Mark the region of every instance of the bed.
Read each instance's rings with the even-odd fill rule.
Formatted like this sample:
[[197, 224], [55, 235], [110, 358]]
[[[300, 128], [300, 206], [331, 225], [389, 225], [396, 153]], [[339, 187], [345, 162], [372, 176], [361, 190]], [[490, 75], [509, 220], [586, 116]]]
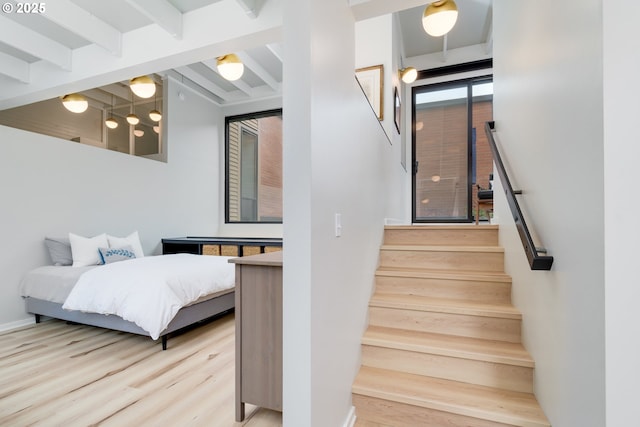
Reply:
[[20, 285], [20, 292], [25, 301], [27, 312], [35, 315], [36, 324], [40, 322], [43, 315], [68, 321], [148, 336], [155, 340], [161, 339], [163, 351], [167, 348], [168, 334], [234, 309], [235, 270], [233, 265], [228, 263], [230, 256], [206, 256], [183, 253], [133, 258], [97, 265], [52, 265], [40, 267], [26, 273]]

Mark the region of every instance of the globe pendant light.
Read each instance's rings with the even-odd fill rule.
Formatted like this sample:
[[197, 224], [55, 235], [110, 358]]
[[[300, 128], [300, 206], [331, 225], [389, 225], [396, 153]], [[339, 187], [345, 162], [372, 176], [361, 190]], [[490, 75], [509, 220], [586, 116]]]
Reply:
[[156, 86], [154, 81], [150, 77], [146, 76], [140, 76], [130, 80], [130, 87], [133, 93], [142, 98], [149, 98], [155, 94], [156, 90]]
[[453, 27], [457, 21], [458, 11], [456, 4], [453, 0], [439, 0], [430, 4], [426, 7], [423, 15], [422, 22], [425, 31], [430, 35], [436, 37], [442, 36], [448, 33]]
[[117, 128], [118, 127], [118, 123], [113, 117], [109, 117], [109, 118], [105, 120], [105, 124], [108, 128], [113, 129]]
[[157, 110], [153, 109], [155, 110], [150, 111], [149, 114], [150, 119], [156, 122], [159, 122], [162, 118], [162, 117], [161, 113]]
[[416, 80], [417, 76], [417, 70], [413, 67], [407, 67], [400, 70], [400, 77], [403, 82], [408, 84], [412, 83]]
[[110, 129], [114, 129], [118, 127], [118, 122], [114, 119], [113, 114], [113, 96], [112, 94], [111, 111], [110, 116], [105, 121], [105, 125]]
[[155, 122], [159, 122], [162, 118], [162, 116], [161, 112], [157, 110], [157, 97], [155, 97], [154, 100], [154, 109], [149, 112], [149, 118]]
[[128, 114], [126, 118], [127, 122], [131, 125], [137, 125], [140, 121], [140, 120], [136, 114], [135, 116], [134, 107], [135, 109], [134, 105], [133, 96], [132, 94], [132, 99], [131, 110], [130, 114]]
[[234, 54], [228, 54], [217, 58], [217, 68], [221, 75], [226, 79], [230, 81], [234, 81], [239, 79], [242, 75], [244, 70], [244, 66], [238, 57]]
[[140, 129], [135, 129], [133, 132], [136, 137], [142, 137], [144, 134], [144, 130]]
[[88, 106], [88, 102], [85, 97], [76, 93], [72, 93], [74, 94], [69, 94], [62, 97], [62, 102], [64, 107], [69, 111], [75, 113], [81, 113], [87, 110]]
[[131, 125], [135, 125], [139, 123], [140, 121], [140, 120], [135, 114], [131, 113], [126, 117], [127, 122]]

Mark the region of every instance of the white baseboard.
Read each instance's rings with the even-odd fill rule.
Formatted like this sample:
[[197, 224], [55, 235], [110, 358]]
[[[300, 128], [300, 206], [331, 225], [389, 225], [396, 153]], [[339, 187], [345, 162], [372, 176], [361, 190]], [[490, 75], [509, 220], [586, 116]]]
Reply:
[[8, 331], [11, 330], [31, 325], [35, 323], [35, 319], [33, 317], [21, 320], [2, 324], [0, 324], [0, 332]]
[[356, 419], [355, 408], [356, 407], [352, 406], [351, 407], [346, 420], [344, 424], [343, 423], [343, 427], [353, 427], [355, 424]]

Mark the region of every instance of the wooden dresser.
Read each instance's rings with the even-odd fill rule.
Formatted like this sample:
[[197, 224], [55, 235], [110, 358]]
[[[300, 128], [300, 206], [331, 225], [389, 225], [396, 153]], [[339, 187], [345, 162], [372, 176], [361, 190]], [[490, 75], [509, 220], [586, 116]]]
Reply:
[[235, 314], [236, 330], [236, 421], [242, 421], [245, 416], [245, 402], [273, 410], [282, 411], [282, 251], [231, 259], [236, 266]]

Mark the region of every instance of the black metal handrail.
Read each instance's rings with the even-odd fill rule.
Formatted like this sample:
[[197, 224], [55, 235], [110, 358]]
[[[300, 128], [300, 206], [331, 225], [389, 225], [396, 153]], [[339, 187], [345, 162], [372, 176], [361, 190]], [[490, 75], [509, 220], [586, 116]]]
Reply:
[[513, 190], [496, 144], [493, 132], [495, 128], [495, 122], [490, 121], [485, 123], [485, 129], [493, 157], [506, 197], [507, 201], [512, 213], [516, 227], [523, 245], [530, 266], [532, 270], [550, 270], [553, 263], [553, 256], [541, 255], [538, 253], [547, 251], [536, 248], [515, 195], [521, 193]]

